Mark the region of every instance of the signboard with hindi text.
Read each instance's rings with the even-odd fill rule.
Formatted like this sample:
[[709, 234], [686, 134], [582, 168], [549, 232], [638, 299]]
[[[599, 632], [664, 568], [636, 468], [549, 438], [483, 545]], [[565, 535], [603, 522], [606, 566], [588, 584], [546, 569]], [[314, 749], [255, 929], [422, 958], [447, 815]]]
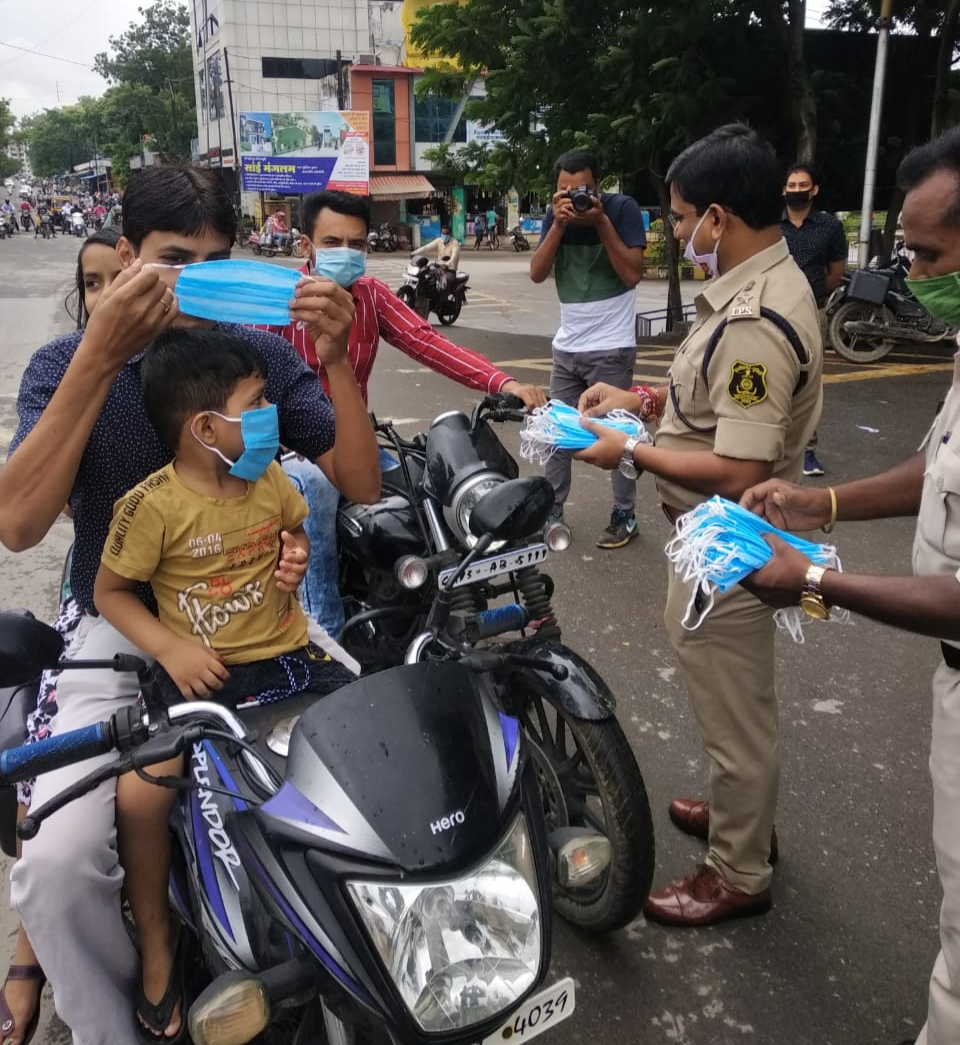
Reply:
[[244, 191], [259, 191], [285, 194], [308, 193], [324, 189], [334, 189], [367, 196], [369, 190], [369, 113], [348, 111], [290, 112], [239, 112], [239, 135], [242, 187]]

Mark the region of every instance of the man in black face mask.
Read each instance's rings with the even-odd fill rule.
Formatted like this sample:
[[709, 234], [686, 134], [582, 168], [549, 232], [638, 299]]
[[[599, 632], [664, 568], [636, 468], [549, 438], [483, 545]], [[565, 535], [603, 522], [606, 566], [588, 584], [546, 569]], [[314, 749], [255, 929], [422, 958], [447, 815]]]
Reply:
[[[829, 295], [841, 282], [848, 255], [846, 237], [840, 221], [833, 215], [813, 208], [813, 201], [819, 192], [819, 182], [810, 164], [795, 163], [788, 171], [784, 192], [785, 208], [781, 221], [781, 229], [791, 254], [811, 285], [820, 315], [821, 329], [825, 336], [826, 325], [824, 309]], [[815, 432], [804, 453], [804, 476], [820, 476], [825, 472], [817, 457], [817, 434]]]

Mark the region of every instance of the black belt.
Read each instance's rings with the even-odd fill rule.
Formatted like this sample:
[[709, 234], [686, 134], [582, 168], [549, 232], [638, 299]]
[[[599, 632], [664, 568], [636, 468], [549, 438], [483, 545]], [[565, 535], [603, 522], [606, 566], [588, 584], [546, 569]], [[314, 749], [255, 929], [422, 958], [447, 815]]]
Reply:
[[941, 642], [941, 650], [945, 664], [952, 669], [960, 670], [960, 648]]

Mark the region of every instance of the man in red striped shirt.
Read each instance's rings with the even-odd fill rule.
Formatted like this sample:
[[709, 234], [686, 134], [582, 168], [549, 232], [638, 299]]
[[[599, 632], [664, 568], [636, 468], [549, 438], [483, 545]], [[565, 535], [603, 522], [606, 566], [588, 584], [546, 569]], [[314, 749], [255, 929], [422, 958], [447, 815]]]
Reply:
[[[365, 198], [330, 190], [309, 195], [303, 202], [303, 249], [310, 257], [302, 272], [327, 276], [351, 289], [356, 309], [347, 350], [362, 396], [367, 401], [367, 387], [381, 338], [429, 368], [481, 393], [505, 392], [518, 396], [530, 410], [545, 403], [547, 398], [539, 387], [520, 383], [491, 364], [484, 356], [452, 343], [401, 301], [384, 282], [362, 273], [371, 215]], [[311, 542], [310, 564], [300, 592], [305, 612], [336, 638], [345, 620], [339, 595], [335, 524], [339, 494], [312, 462], [291, 460], [283, 466], [311, 508], [305, 528]], [[292, 325], [265, 328], [284, 337], [315, 372], [329, 394], [325, 373], [308, 330]]]
[[[367, 396], [367, 386], [381, 338], [431, 369], [481, 393], [505, 392], [518, 396], [529, 409], [545, 404], [545, 394], [537, 386], [519, 383], [480, 354], [454, 344], [438, 332], [424, 319], [403, 303], [385, 283], [365, 274], [351, 286], [356, 310], [347, 350], [365, 401]], [[303, 245], [310, 258], [302, 271], [308, 274], [315, 268], [315, 252], [341, 248], [365, 252], [371, 212], [365, 199], [348, 193], [322, 191], [305, 198], [302, 211], [304, 227]], [[286, 338], [309, 366], [315, 370], [326, 388], [326, 379], [308, 331], [291, 326], [266, 328]]]

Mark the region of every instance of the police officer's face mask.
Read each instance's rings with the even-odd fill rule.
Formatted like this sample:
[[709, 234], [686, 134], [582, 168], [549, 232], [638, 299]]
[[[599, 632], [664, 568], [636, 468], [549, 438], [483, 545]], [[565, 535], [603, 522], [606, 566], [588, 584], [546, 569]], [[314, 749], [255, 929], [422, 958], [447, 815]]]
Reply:
[[907, 287], [924, 308], [947, 325], [960, 328], [960, 272], [952, 272], [944, 275], [922, 279], [906, 279]]
[[699, 220], [685, 247], [684, 257], [692, 263], [699, 266], [709, 273], [711, 277], [716, 277], [719, 272], [719, 262], [718, 253], [720, 242], [719, 238], [714, 244], [711, 253], [697, 254], [695, 248], [696, 237], [703, 223], [710, 214], [709, 208]]

